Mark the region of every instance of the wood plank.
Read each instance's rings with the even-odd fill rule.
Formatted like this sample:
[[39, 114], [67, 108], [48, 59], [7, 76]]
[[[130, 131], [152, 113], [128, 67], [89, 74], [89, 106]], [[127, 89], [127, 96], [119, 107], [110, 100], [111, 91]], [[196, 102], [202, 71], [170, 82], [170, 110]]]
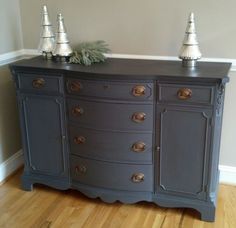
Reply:
[[20, 189], [20, 171], [0, 187], [0, 227], [25, 227], [54, 228], [68, 227], [77, 228], [81, 227], [102, 228], [139, 228], [143, 227], [152, 228], [207, 228], [229, 228], [236, 227], [236, 186], [220, 185], [218, 200], [218, 206], [216, 212], [216, 221], [213, 223], [204, 222], [200, 220], [200, 216], [198, 212], [192, 209], [181, 209], [161, 208], [152, 203], [142, 202], [130, 205], [117, 202], [112, 204], [105, 203], [98, 199], [89, 199], [79, 192], [74, 190], [60, 191], [41, 185], [35, 185], [33, 192], [27, 192]]

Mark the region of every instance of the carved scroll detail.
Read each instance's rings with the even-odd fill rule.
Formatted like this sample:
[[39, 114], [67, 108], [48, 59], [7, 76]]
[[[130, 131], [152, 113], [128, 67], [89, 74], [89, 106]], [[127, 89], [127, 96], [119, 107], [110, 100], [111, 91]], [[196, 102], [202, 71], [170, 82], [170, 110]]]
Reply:
[[218, 86], [217, 90], [216, 105], [216, 115], [220, 116], [222, 113], [222, 109], [223, 101], [224, 97], [225, 85], [224, 83], [220, 83]]

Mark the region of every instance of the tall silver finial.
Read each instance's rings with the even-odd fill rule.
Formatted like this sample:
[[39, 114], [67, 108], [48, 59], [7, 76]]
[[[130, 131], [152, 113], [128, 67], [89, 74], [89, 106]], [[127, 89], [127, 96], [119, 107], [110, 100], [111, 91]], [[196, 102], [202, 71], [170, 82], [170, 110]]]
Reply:
[[70, 46], [68, 37], [66, 31], [65, 25], [64, 24], [64, 20], [62, 14], [58, 14], [57, 20], [58, 22], [58, 30], [56, 34], [56, 40], [55, 45], [53, 51], [53, 55], [57, 57], [62, 61], [65, 61], [67, 57], [69, 57], [72, 53], [73, 52]]
[[41, 31], [39, 47], [38, 48], [39, 52], [41, 52], [46, 59], [51, 59], [52, 57], [52, 52], [54, 45], [55, 37], [52, 30], [52, 25], [49, 18], [47, 7], [45, 4], [42, 9], [42, 16], [41, 27], [42, 27]]
[[192, 13], [190, 13], [188, 23], [185, 34], [185, 36], [182, 47], [180, 51], [179, 58], [182, 59], [183, 63], [183, 66], [189, 67], [193, 67], [196, 65], [196, 61], [202, 57], [198, 44], [196, 33], [194, 18], [194, 14]]

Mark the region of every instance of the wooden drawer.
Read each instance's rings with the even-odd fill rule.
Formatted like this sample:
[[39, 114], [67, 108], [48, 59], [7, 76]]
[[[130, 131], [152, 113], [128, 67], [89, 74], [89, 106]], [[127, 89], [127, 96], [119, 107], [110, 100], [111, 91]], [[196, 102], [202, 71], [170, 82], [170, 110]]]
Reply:
[[80, 100], [68, 99], [68, 112], [70, 121], [75, 121], [81, 125], [81, 126], [88, 127], [95, 129], [109, 129], [138, 131], [141, 130], [148, 131], [152, 131], [153, 127], [153, 105], [147, 104], [137, 104], [115, 103], [104, 102], [98, 101]]
[[62, 93], [63, 91], [63, 81], [61, 76], [53, 76], [41, 74], [33, 74], [21, 73], [19, 74], [18, 75], [18, 85], [19, 89], [24, 90], [28, 90], [31, 92], [51, 92]]
[[158, 100], [159, 102], [168, 103], [174, 103], [189, 104], [212, 105], [214, 101], [214, 87], [212, 86], [208, 86], [184, 84], [173, 84], [162, 83], [158, 84]]
[[138, 165], [124, 164], [104, 162], [94, 160], [84, 159], [78, 156], [71, 156], [71, 171], [72, 179], [75, 181], [92, 186], [103, 187], [103, 188], [130, 191], [144, 191], [153, 192], [153, 169], [152, 165]]
[[103, 160], [125, 162], [145, 163], [150, 164], [152, 163], [152, 134], [136, 133], [115, 132], [111, 131], [101, 131], [81, 128], [74, 126], [69, 126], [70, 144], [70, 152], [73, 154], [96, 159]]
[[125, 82], [99, 81], [95, 81], [75, 79], [68, 79], [67, 82], [67, 91], [69, 94], [73, 94], [82, 96], [86, 96], [103, 98], [107, 98], [131, 100], [139, 101], [139, 100], [143, 101], [144, 100], [153, 100], [153, 84], [152, 82], [148, 83], [139, 82], [135, 83]]

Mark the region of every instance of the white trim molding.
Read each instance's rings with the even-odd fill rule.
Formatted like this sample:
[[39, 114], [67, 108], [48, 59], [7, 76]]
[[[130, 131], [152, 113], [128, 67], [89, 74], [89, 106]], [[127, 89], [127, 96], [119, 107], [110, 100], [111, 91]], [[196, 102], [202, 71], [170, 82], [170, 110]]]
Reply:
[[223, 184], [236, 185], [236, 167], [221, 165], [219, 166], [220, 174], [220, 183]]
[[[8, 64], [9, 63], [19, 59], [26, 58], [29, 56], [35, 56], [40, 54], [37, 49], [22, 49], [20, 50], [3, 54], [0, 54], [0, 65]], [[105, 54], [106, 57], [113, 58], [131, 59], [135, 59], [154, 60], [179, 60], [178, 57], [172, 56], [161, 56], [147, 55], [143, 55], [123, 54], [119, 54], [113, 53], [111, 54]], [[201, 61], [210, 62], [231, 62], [232, 64], [231, 72], [232, 71], [236, 71], [236, 59], [218, 58], [202, 58]]]
[[[180, 61], [178, 57], [170, 56], [160, 56], [144, 55], [140, 55], [122, 54], [117, 54], [113, 53], [115, 54], [105, 54], [106, 57], [113, 58], [131, 59], [136, 59], [153, 60], [165, 60], [176, 61], [176, 60]], [[203, 58], [199, 61], [212, 62], [231, 62], [232, 64], [231, 71], [236, 71], [236, 59], [218, 58]]]
[[23, 154], [22, 150], [20, 150], [17, 152], [1, 164], [0, 165], [0, 183], [2, 182], [10, 175], [20, 167], [23, 165]]
[[5, 65], [20, 59], [22, 59], [22, 58], [24, 55], [24, 51], [23, 49], [21, 50], [15, 51], [6, 53], [4, 54], [0, 54], [0, 66], [3, 65]]
[[24, 49], [23, 51], [25, 56], [35, 56], [40, 55], [39, 51], [36, 49]]
[[35, 56], [40, 54], [39, 53], [37, 50], [33, 49], [20, 49], [22, 50], [12, 51], [14, 52], [9, 52], [4, 54], [0, 54], [0, 66], [8, 64], [16, 61], [19, 60], [27, 58], [31, 56]]

